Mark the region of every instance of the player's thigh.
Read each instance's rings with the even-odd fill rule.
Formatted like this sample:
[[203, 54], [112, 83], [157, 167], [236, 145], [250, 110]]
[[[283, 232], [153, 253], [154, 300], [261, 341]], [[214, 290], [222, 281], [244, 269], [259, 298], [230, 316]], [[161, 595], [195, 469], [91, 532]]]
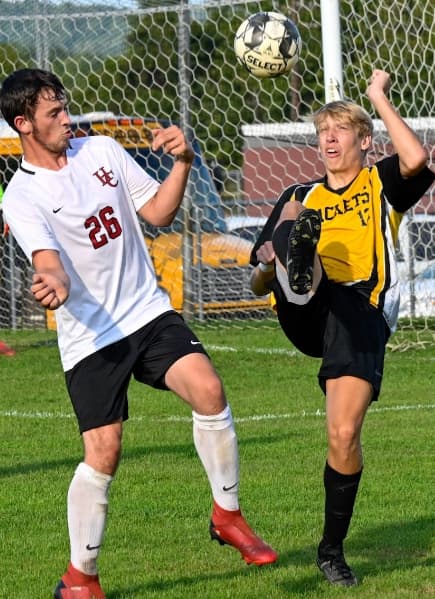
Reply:
[[157, 319], [144, 339], [143, 348], [138, 357], [133, 370], [136, 380], [162, 390], [171, 390], [189, 404], [196, 411], [202, 414], [217, 414], [226, 406], [222, 384], [201, 342], [188, 326], [180, 315], [174, 312], [170, 312]]
[[300, 351], [309, 356], [318, 358], [323, 356], [324, 338], [325, 329], [329, 313], [328, 282], [323, 278], [318, 289], [308, 303], [301, 305], [294, 304], [286, 301], [280, 294], [278, 290], [277, 297], [278, 301], [276, 306], [278, 319], [284, 333], [293, 345]]
[[367, 300], [355, 290], [339, 285], [331, 286], [330, 292], [332, 308], [329, 314], [325, 333], [323, 358], [319, 373], [319, 384], [325, 392], [329, 380], [344, 377], [353, 377], [368, 382], [372, 389], [371, 401], [377, 400], [379, 394], [383, 376], [385, 349], [389, 333], [386, 323], [381, 311], [368, 304]]
[[78, 422], [80, 433], [108, 425], [128, 418], [128, 411], [127, 392], [133, 365], [136, 359], [137, 351], [133, 345], [132, 338], [128, 337], [103, 348], [84, 358], [70, 370], [65, 373], [65, 380], [70, 397]]
[[193, 410], [201, 414], [209, 415], [221, 412], [225, 408], [226, 404], [224, 391], [222, 383], [211, 362], [207, 356], [199, 353], [191, 353], [182, 357], [172, 364], [168, 370], [165, 377], [165, 382], [168, 388], [174, 392], [191, 406]]

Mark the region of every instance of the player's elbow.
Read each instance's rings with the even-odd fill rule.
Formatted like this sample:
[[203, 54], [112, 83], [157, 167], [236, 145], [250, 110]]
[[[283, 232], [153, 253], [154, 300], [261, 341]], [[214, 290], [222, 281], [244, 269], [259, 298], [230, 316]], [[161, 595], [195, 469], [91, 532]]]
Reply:
[[145, 219], [148, 223], [156, 227], [166, 227], [170, 226], [173, 222], [176, 215], [176, 211], [175, 213], [168, 213], [164, 214], [160, 213], [149, 216]]
[[175, 218], [179, 207], [179, 203], [175, 207], [171, 206], [169, 207], [163, 205], [157, 201], [157, 194], [141, 208], [137, 211], [141, 218], [151, 225], [158, 227], [166, 227], [171, 225]]
[[401, 175], [405, 178], [412, 177], [418, 174], [427, 164], [429, 157], [427, 150], [422, 146], [420, 146], [417, 148], [405, 158], [401, 157], [400, 160], [400, 169]]

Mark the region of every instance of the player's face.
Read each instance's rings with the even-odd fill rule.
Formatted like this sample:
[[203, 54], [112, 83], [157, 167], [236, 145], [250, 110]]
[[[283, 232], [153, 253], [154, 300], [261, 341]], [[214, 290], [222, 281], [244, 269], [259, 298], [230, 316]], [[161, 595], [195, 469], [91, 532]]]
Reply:
[[366, 148], [366, 140], [362, 140], [355, 126], [347, 120], [339, 120], [328, 115], [319, 125], [318, 130], [318, 134], [319, 150], [323, 161], [328, 172], [332, 173], [353, 174], [354, 171], [358, 172], [361, 168], [363, 163], [364, 151]]
[[71, 127], [71, 122], [67, 107], [67, 101], [65, 97], [59, 98], [50, 90], [46, 90], [40, 95], [32, 121], [32, 136], [35, 142], [40, 146], [51, 153], [58, 155], [63, 154], [69, 146], [69, 141], [72, 136]]

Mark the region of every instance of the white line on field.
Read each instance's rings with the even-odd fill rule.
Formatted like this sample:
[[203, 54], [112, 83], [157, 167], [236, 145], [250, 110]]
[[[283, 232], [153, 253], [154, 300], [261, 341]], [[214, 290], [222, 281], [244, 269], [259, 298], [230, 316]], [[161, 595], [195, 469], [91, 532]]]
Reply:
[[241, 349], [229, 346], [217, 345], [212, 345], [204, 344], [207, 349], [214, 351], [232, 352], [235, 353], [242, 351], [249, 353], [254, 353], [275, 355], [277, 354], [282, 355], [297, 356], [303, 356], [303, 354], [296, 349], [278, 348], [251, 347], [246, 347]]
[[[254, 353], [274, 355], [303, 356], [297, 349], [285, 348], [247, 347], [242, 348], [220, 345], [206, 345], [209, 350], [236, 353], [242, 351], [250, 353]], [[252, 422], [268, 420], [283, 420], [299, 418], [325, 416], [324, 410], [318, 409], [315, 411], [305, 411], [283, 414], [270, 414], [256, 415], [245, 417], [235, 418], [235, 422]], [[50, 412], [20, 412], [16, 410], [0, 411], [0, 417], [26, 419], [67, 419], [74, 418], [74, 413]], [[401, 411], [415, 411], [435, 408], [434, 404], [426, 405], [422, 404], [407, 406], [372, 407], [368, 413], [398, 412]], [[166, 418], [152, 418], [153, 421], [164, 422], [190, 422], [191, 418], [187, 416], [170, 416]], [[151, 420], [147, 416], [134, 416], [129, 419], [134, 421]]]
[[[211, 351], [235, 353], [241, 352], [274, 355], [286, 355], [290, 357], [296, 357], [296, 356], [305, 358], [304, 354], [295, 348], [281, 348], [273, 347], [275, 348], [259, 347], [249, 347], [237, 348], [235, 347], [222, 345], [204, 344], [205, 348]], [[419, 360], [428, 361], [434, 361], [435, 357], [431, 356], [419, 356]], [[385, 358], [387, 360], [391, 357], [387, 351]]]
[[[244, 417], [234, 418], [235, 422], [241, 423], [262, 421], [267, 420], [284, 420], [300, 418], [325, 416], [325, 411], [320, 409], [313, 411], [307, 411], [303, 410], [299, 412], [279, 414], [271, 414], [255, 415]], [[409, 411], [416, 411], [435, 408], [435, 404], [416, 404], [418, 405], [393, 406], [377, 408], [374, 407], [369, 410], [368, 414], [375, 413]], [[171, 416], [164, 419], [157, 419], [162, 422], [188, 422], [192, 419], [188, 417]], [[141, 420], [146, 419], [146, 415], [145, 417], [137, 417], [133, 420]]]
[[[314, 411], [307, 411], [279, 414], [266, 414], [254, 415], [246, 417], [234, 418], [237, 423], [245, 423], [272, 420], [276, 421], [283, 420], [312, 417], [323, 417], [325, 414], [324, 410], [318, 409]], [[8, 418], [27, 419], [68, 419], [76, 417], [73, 413], [53, 412], [20, 412], [16, 410], [0, 411], [0, 417]], [[435, 404], [417, 404], [413, 405], [378, 407], [373, 407], [369, 409], [368, 415], [372, 414], [390, 412], [411, 411], [430, 410], [435, 408]], [[150, 420], [158, 422], [171, 422], [176, 423], [191, 422], [191, 417], [187, 416], [171, 416], [164, 418], [150, 418], [146, 416], [132, 416], [129, 420], [133, 422], [139, 422], [145, 420]]]

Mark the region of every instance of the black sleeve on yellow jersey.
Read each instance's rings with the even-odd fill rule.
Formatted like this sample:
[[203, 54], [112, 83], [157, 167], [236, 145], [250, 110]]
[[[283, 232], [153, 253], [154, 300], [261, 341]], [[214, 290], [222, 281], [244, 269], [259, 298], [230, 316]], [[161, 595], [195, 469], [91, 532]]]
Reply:
[[294, 197], [295, 200], [302, 202], [306, 196], [307, 192], [310, 190], [314, 183], [318, 183], [319, 180], [302, 183], [297, 183], [285, 189], [280, 196], [262, 230], [251, 251], [250, 262], [255, 267], [258, 263], [256, 256], [257, 249], [266, 242], [271, 240], [273, 231], [280, 216], [283, 206]]
[[413, 177], [407, 178], [403, 178], [400, 173], [399, 162], [399, 156], [396, 154], [376, 163], [376, 166], [383, 186], [384, 194], [387, 200], [396, 211], [400, 213], [404, 212], [417, 203], [428, 189], [435, 179], [435, 173], [427, 167]]
[[254, 267], [259, 263], [256, 255], [258, 248], [266, 242], [271, 240], [273, 231], [275, 227], [285, 203], [289, 201], [292, 196], [297, 185], [297, 184], [286, 188], [280, 196], [262, 230], [252, 249], [250, 258], [250, 262]]

